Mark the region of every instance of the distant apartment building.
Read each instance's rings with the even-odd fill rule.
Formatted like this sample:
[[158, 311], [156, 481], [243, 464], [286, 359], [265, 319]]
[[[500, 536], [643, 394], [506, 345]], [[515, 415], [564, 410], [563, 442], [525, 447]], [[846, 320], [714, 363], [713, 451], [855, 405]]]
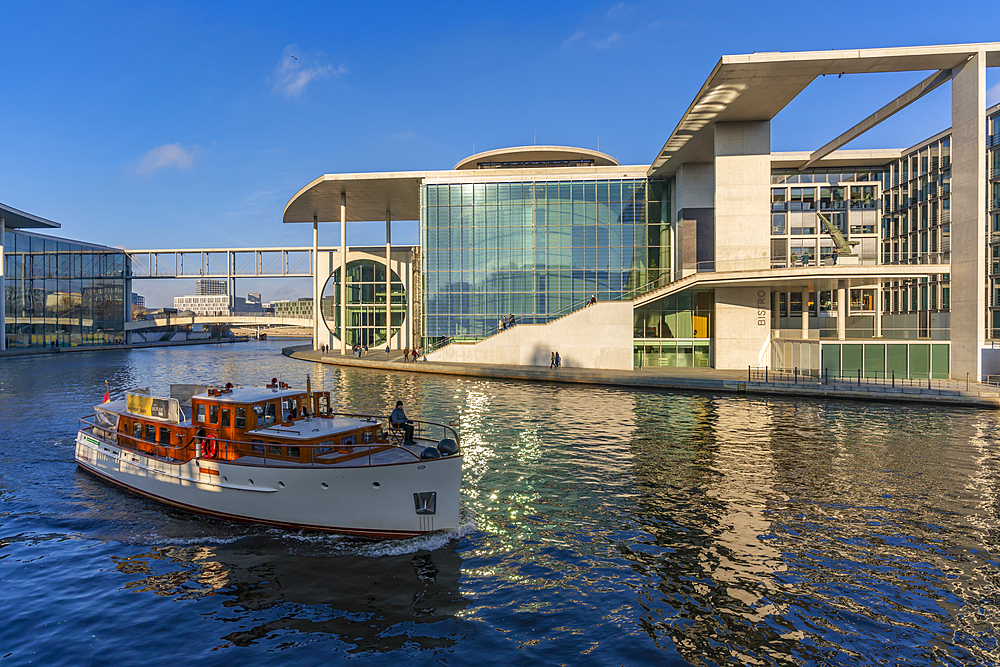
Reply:
[[[288, 300], [273, 301], [270, 305], [276, 317], [307, 319], [313, 318], [313, 299], [304, 297], [294, 301]], [[334, 317], [335, 311], [334, 307], [335, 303], [333, 299], [325, 298], [322, 300], [323, 306], [323, 312], [324, 316], [330, 318]]]
[[212, 316], [255, 315], [264, 313], [259, 299], [255, 302], [242, 297], [233, 297], [231, 306], [230, 297], [224, 293], [214, 295], [187, 295], [174, 298], [174, 308], [178, 311], [191, 311], [197, 315]]
[[227, 283], [225, 280], [209, 279], [196, 279], [195, 296], [228, 295]]

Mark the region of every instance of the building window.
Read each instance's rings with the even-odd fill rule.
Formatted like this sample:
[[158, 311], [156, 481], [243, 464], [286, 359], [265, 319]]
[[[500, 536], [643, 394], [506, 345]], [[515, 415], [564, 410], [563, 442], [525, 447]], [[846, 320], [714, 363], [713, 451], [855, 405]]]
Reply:
[[814, 210], [815, 206], [815, 200], [816, 188], [791, 188], [790, 201], [790, 208], [792, 211], [801, 210]]

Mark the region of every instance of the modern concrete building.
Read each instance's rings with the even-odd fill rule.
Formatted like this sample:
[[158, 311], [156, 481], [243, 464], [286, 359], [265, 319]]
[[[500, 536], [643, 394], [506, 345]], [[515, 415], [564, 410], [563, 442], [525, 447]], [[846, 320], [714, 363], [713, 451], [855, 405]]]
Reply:
[[[302, 189], [285, 207], [284, 222], [312, 222], [317, 245], [319, 222], [339, 222], [345, 259], [347, 221], [386, 221], [386, 254], [391, 252], [391, 220], [419, 220], [421, 241], [414, 268], [420, 290], [410, 290], [406, 313], [415, 337], [399, 344], [417, 343], [437, 360], [547, 364], [550, 352], [559, 349], [566, 365], [612, 368], [647, 366], [777, 367], [851, 374], [965, 378], [1000, 373], [991, 348], [1000, 323], [1000, 156], [1000, 108], [986, 108], [986, 68], [1000, 65], [1000, 43], [726, 56], [720, 60], [650, 165], [625, 166], [597, 151], [560, 147], [521, 147], [476, 154], [445, 171], [323, 175]], [[773, 153], [770, 121], [817, 77], [927, 70], [928, 77], [826, 144], [806, 153]], [[945, 83], [951, 86], [953, 126], [906, 149], [841, 150], [848, 142]], [[331, 344], [339, 330], [317, 317], [315, 344]], [[313, 292], [320, 295], [332, 271], [320, 262]], [[518, 327], [496, 333], [502, 318], [514, 315]], [[350, 302], [341, 283], [340, 322]]]
[[0, 290], [3, 294], [3, 306], [0, 310], [0, 350], [17, 347], [98, 345], [122, 342], [124, 338], [124, 322], [131, 320], [130, 305], [131, 283], [128, 263], [122, 250], [40, 234], [32, 230], [59, 229], [58, 223], [0, 204], [0, 253], [4, 259], [0, 267]]

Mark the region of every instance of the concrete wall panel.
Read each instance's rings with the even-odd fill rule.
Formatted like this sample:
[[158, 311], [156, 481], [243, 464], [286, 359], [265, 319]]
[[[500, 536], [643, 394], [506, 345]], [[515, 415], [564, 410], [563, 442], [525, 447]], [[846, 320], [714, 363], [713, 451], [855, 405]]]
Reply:
[[715, 126], [715, 250], [717, 271], [738, 270], [745, 268], [764, 268], [769, 265], [770, 251], [770, 125], [768, 121], [752, 122], [720, 123]]
[[771, 344], [770, 311], [770, 293], [766, 288], [716, 288], [715, 293], [715, 369], [737, 369], [770, 365]]
[[559, 351], [563, 366], [583, 368], [629, 370], [633, 368], [633, 337], [632, 306], [630, 302], [606, 302], [587, 307], [547, 324], [521, 324], [477, 343], [454, 343], [427, 355], [427, 360], [463, 363], [539, 366], [549, 367], [552, 352]]

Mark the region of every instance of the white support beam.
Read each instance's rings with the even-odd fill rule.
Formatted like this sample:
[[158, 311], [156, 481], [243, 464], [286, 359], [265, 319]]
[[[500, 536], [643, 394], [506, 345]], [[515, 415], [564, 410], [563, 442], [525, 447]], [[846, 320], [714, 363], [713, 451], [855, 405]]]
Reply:
[[341, 354], [346, 357], [347, 347], [347, 333], [348, 329], [347, 314], [347, 278], [346, 271], [347, 267], [346, 256], [347, 252], [346, 235], [347, 207], [347, 201], [346, 192], [341, 192], [341, 218], [340, 233], [341, 237], [340, 252], [340, 263], [341, 267], [340, 278], [340, 286]]
[[811, 154], [809, 160], [798, 169], [804, 171], [826, 156], [853, 140], [948, 81], [952, 78], [952, 69], [939, 71], [925, 79], [862, 121], [816, 151]]
[[391, 343], [391, 273], [391, 212], [388, 207], [386, 210], [386, 260], [385, 264], [386, 276], [386, 340], [387, 348]]

